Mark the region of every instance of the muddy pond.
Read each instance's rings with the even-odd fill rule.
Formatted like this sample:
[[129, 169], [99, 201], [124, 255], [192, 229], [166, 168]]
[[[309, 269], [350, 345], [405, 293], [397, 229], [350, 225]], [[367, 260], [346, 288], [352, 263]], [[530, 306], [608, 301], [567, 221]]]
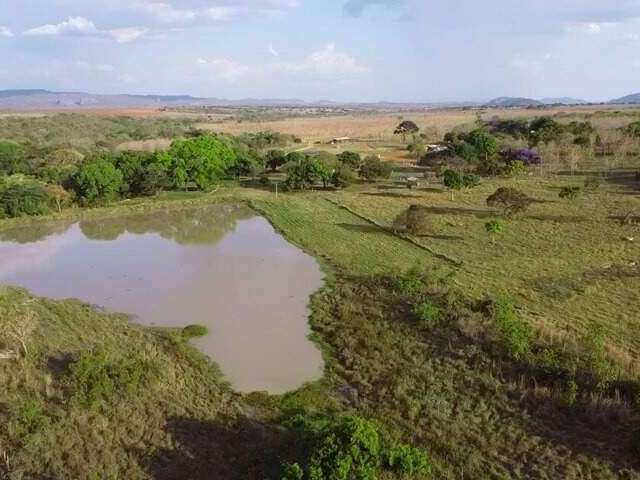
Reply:
[[193, 344], [218, 364], [226, 378], [236, 390], [243, 392], [262, 391], [281, 394], [321, 377], [323, 368], [321, 353], [308, 338], [310, 331], [308, 323], [310, 296], [322, 287], [323, 275], [316, 261], [280, 236], [265, 219], [244, 206], [218, 205], [181, 210], [169, 210], [73, 223], [39, 223], [33, 227], [0, 232], [0, 283], [25, 287], [37, 295], [59, 299], [76, 298], [114, 312], [124, 312], [131, 315], [132, 322], [150, 326], [183, 327], [192, 324], [207, 325], [210, 335], [193, 340]]

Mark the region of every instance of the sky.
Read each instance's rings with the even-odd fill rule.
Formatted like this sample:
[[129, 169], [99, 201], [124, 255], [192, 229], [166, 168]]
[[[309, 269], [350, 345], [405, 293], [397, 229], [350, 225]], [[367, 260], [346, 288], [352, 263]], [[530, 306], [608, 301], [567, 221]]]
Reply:
[[178, 94], [234, 99], [245, 98], [301, 99], [306, 100], [430, 102], [445, 101], [484, 101], [498, 96], [549, 97], [569, 96], [594, 101], [607, 100], [640, 91], [640, 0], [100, 0], [0, 0], [0, 89], [31, 88], [98, 93]]

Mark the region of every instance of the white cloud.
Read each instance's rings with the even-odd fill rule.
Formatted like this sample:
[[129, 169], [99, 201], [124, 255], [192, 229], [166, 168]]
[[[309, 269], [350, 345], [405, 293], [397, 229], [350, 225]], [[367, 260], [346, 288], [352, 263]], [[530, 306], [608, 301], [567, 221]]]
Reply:
[[249, 73], [252, 69], [250, 66], [242, 64], [228, 58], [213, 58], [215, 59], [197, 58], [196, 63], [201, 67], [206, 68], [211, 75], [222, 80], [232, 81]]
[[150, 30], [143, 27], [135, 27], [119, 28], [105, 31], [98, 29], [92, 21], [83, 17], [70, 17], [66, 20], [57, 24], [47, 24], [27, 30], [22, 34], [29, 36], [50, 36], [73, 35], [91, 36], [112, 38], [119, 43], [128, 43], [136, 40], [146, 35]]
[[145, 36], [149, 32], [149, 28], [139, 27], [129, 27], [123, 28], [109, 30], [108, 33], [116, 42], [121, 43], [129, 43], [139, 39]]
[[571, 33], [577, 33], [593, 35], [597, 35], [601, 33], [606, 29], [612, 27], [617, 24], [613, 22], [572, 22], [565, 24], [564, 28], [566, 32]]
[[25, 35], [38, 36], [53, 36], [67, 34], [76, 34], [85, 35], [99, 33], [93, 22], [83, 17], [69, 17], [67, 20], [57, 24], [48, 24], [30, 29], [24, 32]]
[[227, 21], [239, 16], [251, 13], [263, 13], [267, 14], [280, 12], [298, 6], [298, 0], [244, 0], [222, 4], [218, 2], [205, 7], [201, 3], [197, 6], [186, 6], [180, 7], [163, 0], [138, 0], [132, 3], [135, 8], [151, 16], [164, 23], [183, 23], [200, 20], [200, 21], [221, 22]]
[[290, 71], [317, 74], [329, 76], [342, 75], [351, 75], [365, 73], [368, 69], [366, 66], [360, 63], [353, 57], [337, 50], [335, 44], [331, 43], [323, 49], [311, 54], [300, 63], [296, 64], [283, 64], [284, 68]]
[[4, 26], [0, 26], [0, 37], [13, 37], [14, 35], [12, 31], [8, 28]]

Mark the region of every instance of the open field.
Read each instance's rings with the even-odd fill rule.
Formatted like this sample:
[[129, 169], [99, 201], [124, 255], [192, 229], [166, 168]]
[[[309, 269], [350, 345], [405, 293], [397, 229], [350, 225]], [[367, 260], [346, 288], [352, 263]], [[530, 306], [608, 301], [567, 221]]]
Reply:
[[[0, 415], [0, 478], [169, 479], [185, 476], [195, 479], [248, 480], [282, 479], [282, 463], [304, 460], [305, 430], [316, 419], [355, 414], [376, 422], [387, 441], [405, 442], [427, 452], [436, 479], [639, 479], [640, 383], [640, 180], [638, 151], [580, 157], [571, 164], [564, 156], [516, 175], [482, 175], [479, 185], [451, 193], [433, 167], [417, 167], [407, 158], [406, 143], [392, 133], [400, 117], [413, 119], [428, 137], [438, 141], [450, 129], [471, 129], [478, 117], [472, 110], [364, 114], [269, 121], [209, 123], [196, 116], [173, 123], [162, 114], [142, 119], [75, 115], [65, 118], [74, 127], [85, 124], [88, 137], [71, 136], [82, 150], [163, 149], [195, 127], [233, 134], [274, 130], [300, 137], [303, 143], [288, 143], [283, 150], [376, 153], [395, 161], [391, 178], [372, 181], [357, 178], [344, 188], [322, 188], [317, 183], [305, 191], [283, 192], [285, 171], [222, 180], [208, 193], [177, 189], [110, 202], [105, 208], [80, 208], [77, 204], [54, 214], [0, 220], [0, 239], [12, 238], [22, 226], [37, 235], [55, 221], [101, 220], [129, 214], [195, 207], [212, 203], [246, 203], [268, 220], [286, 239], [316, 257], [328, 277], [326, 286], [312, 298], [312, 338], [322, 350], [326, 366], [323, 378], [286, 395], [239, 394], [228, 388], [216, 366], [190, 348], [179, 330], [144, 329], [126, 324], [126, 316], [100, 312], [76, 301], [50, 301], [10, 288], [0, 288], [0, 322], [28, 322], [24, 349], [0, 358]], [[622, 139], [621, 129], [639, 117], [637, 111], [574, 107], [543, 110], [562, 122], [588, 118], [603, 136]], [[527, 211], [509, 218], [487, 205], [486, 198], [501, 187], [513, 187], [534, 200]], [[418, 234], [398, 230], [395, 220], [415, 204], [428, 216], [429, 231]], [[95, 365], [117, 385], [115, 392], [82, 387], [81, 367]], [[4, 128], [18, 140], [57, 144], [57, 139], [10, 122]], [[512, 109], [483, 112], [483, 118], [529, 118], [539, 111]], [[505, 229], [492, 239], [485, 228], [489, 220], [501, 220]], [[421, 479], [392, 471], [381, 474], [380, 480]], [[575, 199], [559, 198], [564, 187], [583, 187]], [[333, 148], [325, 142], [346, 134], [355, 140]], [[403, 177], [416, 174], [421, 184], [409, 190]], [[9, 340], [0, 333], [0, 355]], [[64, 136], [68, 124], [51, 131]], [[596, 175], [597, 187], [583, 188]], [[37, 118], [47, 128], [54, 120]]]

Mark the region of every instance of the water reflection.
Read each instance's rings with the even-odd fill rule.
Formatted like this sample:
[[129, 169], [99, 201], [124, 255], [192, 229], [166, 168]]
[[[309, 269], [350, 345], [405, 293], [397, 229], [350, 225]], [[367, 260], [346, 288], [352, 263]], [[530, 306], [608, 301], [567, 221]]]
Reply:
[[182, 210], [169, 210], [73, 223], [43, 224], [33, 228], [5, 232], [0, 243], [0, 282], [24, 286], [39, 295], [55, 298], [76, 298], [117, 311], [133, 314], [136, 321], [147, 325], [180, 326], [197, 323], [207, 325], [211, 333], [208, 337], [195, 341], [196, 346], [216, 360], [232, 384], [240, 391], [267, 390], [276, 393], [287, 391], [321, 375], [322, 363], [319, 351], [308, 339], [307, 305], [311, 294], [322, 285], [322, 274], [316, 262], [277, 234], [266, 220], [245, 207], [226, 205]]

